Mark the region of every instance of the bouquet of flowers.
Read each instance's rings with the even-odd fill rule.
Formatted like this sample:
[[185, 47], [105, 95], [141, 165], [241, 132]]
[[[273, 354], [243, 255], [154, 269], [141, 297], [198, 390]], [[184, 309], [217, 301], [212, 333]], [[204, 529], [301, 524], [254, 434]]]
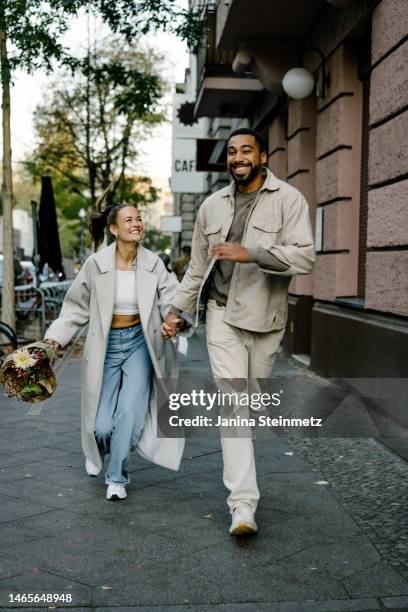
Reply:
[[32, 403], [41, 402], [49, 398], [54, 392], [57, 386], [55, 375], [52, 367], [56, 357], [55, 352], [51, 346], [45, 342], [39, 341], [16, 350], [6, 357], [0, 369], [0, 382], [4, 387], [7, 393], [10, 397]]

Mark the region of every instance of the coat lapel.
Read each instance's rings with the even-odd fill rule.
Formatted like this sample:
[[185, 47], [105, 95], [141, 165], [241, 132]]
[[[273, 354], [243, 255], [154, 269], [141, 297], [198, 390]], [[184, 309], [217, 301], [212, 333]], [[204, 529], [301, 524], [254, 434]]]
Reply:
[[139, 247], [136, 263], [136, 282], [138, 302], [141, 320], [146, 325], [147, 325], [152, 309], [152, 307], [157, 287], [157, 276], [151, 271], [155, 262], [150, 256], [150, 252], [140, 246]]
[[108, 335], [111, 325], [114, 306], [115, 288], [115, 270], [111, 270], [107, 272], [99, 275], [95, 279], [95, 284], [98, 306], [104, 337]]
[[95, 277], [95, 285], [98, 307], [103, 333], [105, 338], [109, 334], [112, 318], [114, 305], [115, 291], [115, 265], [116, 243], [114, 242], [96, 253], [95, 258], [101, 273]]

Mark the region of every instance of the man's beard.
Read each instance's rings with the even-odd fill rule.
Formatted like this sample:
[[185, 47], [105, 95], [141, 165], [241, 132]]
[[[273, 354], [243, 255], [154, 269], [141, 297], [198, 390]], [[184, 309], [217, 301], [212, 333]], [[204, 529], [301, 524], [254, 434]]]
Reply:
[[249, 164], [251, 169], [248, 175], [245, 177], [236, 176], [233, 171], [232, 167], [229, 168], [229, 172], [231, 175], [234, 181], [237, 185], [246, 186], [250, 184], [261, 172], [261, 165], [259, 164], [253, 165]]

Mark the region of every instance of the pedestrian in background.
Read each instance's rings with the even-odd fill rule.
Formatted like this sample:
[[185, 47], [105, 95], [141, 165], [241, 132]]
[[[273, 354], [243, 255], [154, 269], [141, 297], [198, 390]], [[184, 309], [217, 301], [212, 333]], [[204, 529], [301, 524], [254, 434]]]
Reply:
[[188, 268], [190, 262], [191, 256], [191, 247], [187, 245], [182, 247], [182, 256], [173, 263], [172, 268], [176, 275], [179, 282], [181, 282]]
[[165, 266], [167, 271], [177, 279], [176, 275], [172, 269], [171, 265], [171, 261], [170, 257], [167, 253], [163, 252], [158, 252], [158, 256], [163, 262]]
[[[87, 258], [66, 295], [59, 317], [46, 332], [45, 339], [56, 348], [66, 346], [80, 327], [89, 324], [84, 350], [82, 365], [82, 446], [86, 459], [85, 467], [89, 476], [97, 476], [102, 469], [105, 455], [110, 454], [105, 476], [107, 487], [106, 497], [110, 500], [127, 498], [126, 486], [130, 481], [128, 470], [129, 453], [135, 448], [146, 458], [162, 466], [177, 470], [183, 453], [184, 439], [159, 437], [157, 430], [157, 391], [155, 381], [166, 376], [166, 353], [159, 325], [168, 312], [178, 287], [177, 279], [167, 271], [161, 259], [140, 244], [143, 236], [143, 224], [139, 211], [134, 207], [120, 204], [94, 216], [91, 222], [92, 237], [96, 248], [102, 243], [106, 226], [115, 239], [112, 244]], [[172, 376], [177, 376], [177, 357], [174, 349], [171, 358], [173, 367]]]
[[[310, 273], [315, 259], [314, 244], [307, 201], [297, 189], [274, 176], [265, 166], [267, 162], [267, 151], [262, 135], [247, 128], [235, 131], [229, 138], [227, 144], [227, 166], [233, 180], [231, 184], [208, 197], [198, 211], [193, 235], [191, 262], [173, 302], [173, 307], [162, 327], [168, 338], [176, 333], [181, 311], [194, 312], [200, 297], [207, 296], [206, 336], [213, 377], [219, 381], [244, 379], [251, 382], [270, 376], [279, 346], [284, 334], [288, 307], [288, 286], [293, 275]], [[225, 487], [230, 491], [227, 501], [232, 515], [230, 534], [256, 533], [257, 527], [254, 517], [259, 498], [252, 438], [249, 431], [243, 438], [238, 430], [235, 437], [221, 436], [224, 467], [223, 475]]]

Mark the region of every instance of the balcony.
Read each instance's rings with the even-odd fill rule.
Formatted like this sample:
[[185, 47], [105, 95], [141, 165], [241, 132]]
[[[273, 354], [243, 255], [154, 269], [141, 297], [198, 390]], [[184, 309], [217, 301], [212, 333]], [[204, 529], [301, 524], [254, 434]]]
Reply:
[[207, 31], [202, 44], [197, 53], [197, 98], [195, 112], [196, 118], [203, 117], [243, 117], [248, 106], [256, 94], [263, 89], [262, 84], [249, 71], [239, 75], [233, 72], [232, 65], [235, 55], [234, 50], [224, 49], [217, 49], [215, 44], [216, 36], [216, 12], [214, 8], [207, 8]]
[[295, 44], [302, 40], [307, 33], [312, 29], [313, 25], [329, 5], [326, 0], [250, 0], [220, 0], [217, 9], [216, 37], [215, 44], [218, 49], [236, 49], [243, 44], [250, 46], [255, 41], [263, 41], [267, 46], [272, 40], [276, 43], [283, 42]]

